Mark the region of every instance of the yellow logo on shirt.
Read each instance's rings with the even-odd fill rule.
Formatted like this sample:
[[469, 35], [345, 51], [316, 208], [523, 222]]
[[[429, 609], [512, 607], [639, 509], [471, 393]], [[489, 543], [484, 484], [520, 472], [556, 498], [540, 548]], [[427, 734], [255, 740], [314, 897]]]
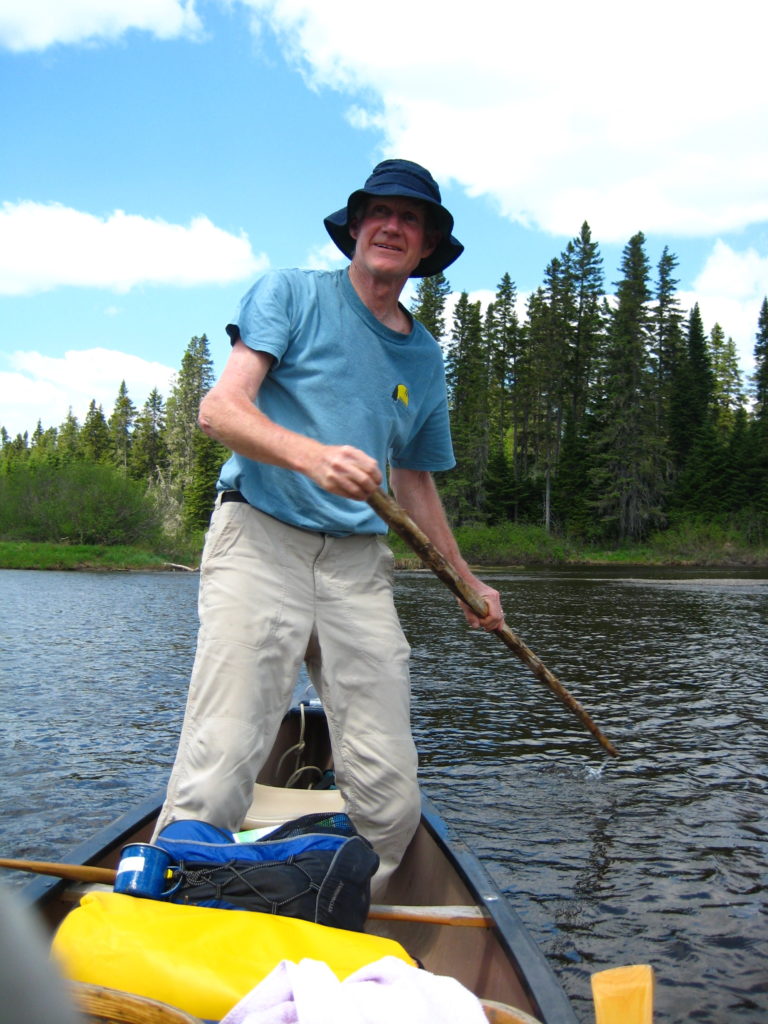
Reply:
[[393, 391], [392, 396], [393, 400], [402, 402], [407, 407], [409, 403], [409, 394], [407, 386], [403, 384], [397, 384]]

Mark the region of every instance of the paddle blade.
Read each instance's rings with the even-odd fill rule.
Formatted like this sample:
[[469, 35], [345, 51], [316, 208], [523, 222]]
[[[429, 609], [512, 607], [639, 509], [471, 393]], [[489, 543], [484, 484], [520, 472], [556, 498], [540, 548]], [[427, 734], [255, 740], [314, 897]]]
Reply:
[[610, 969], [595, 973], [591, 976], [591, 982], [595, 1013], [596, 1024], [652, 1024], [653, 1008], [653, 968], [648, 965], [632, 965]]

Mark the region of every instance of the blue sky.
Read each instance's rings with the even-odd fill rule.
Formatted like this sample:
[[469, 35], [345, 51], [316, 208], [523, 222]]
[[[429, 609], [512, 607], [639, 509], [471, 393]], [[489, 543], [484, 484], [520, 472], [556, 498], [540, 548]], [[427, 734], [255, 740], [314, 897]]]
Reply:
[[645, 232], [653, 270], [665, 244], [676, 254], [683, 307], [698, 301], [708, 331], [717, 321], [738, 346], [744, 372], [750, 372], [759, 305], [768, 291], [768, 103], [763, 50], [768, 18], [765, 6], [734, 0], [724, 10], [683, 1], [649, 0], [640, 8], [604, 2], [477, 0], [468, 8], [427, 0], [390, 0], [386, 7], [336, 0], [0, 0], [0, 422], [10, 433], [61, 424], [69, 407], [82, 422], [92, 397], [110, 414], [121, 379], [138, 406], [155, 385], [165, 396], [191, 336], [207, 333], [218, 372], [229, 350], [223, 328], [250, 282], [266, 266], [342, 266], [322, 226], [322, 217], [341, 206], [380, 158], [398, 155], [425, 163], [439, 180], [466, 252], [447, 273], [452, 287], [487, 302], [506, 271], [524, 296], [541, 283], [545, 266], [588, 221], [602, 251], [607, 287], [617, 280], [622, 247], [637, 230]]

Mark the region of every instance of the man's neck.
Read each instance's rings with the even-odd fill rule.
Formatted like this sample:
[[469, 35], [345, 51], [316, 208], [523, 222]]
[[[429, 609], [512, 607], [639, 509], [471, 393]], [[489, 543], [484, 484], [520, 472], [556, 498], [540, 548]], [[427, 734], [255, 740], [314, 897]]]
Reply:
[[361, 270], [353, 263], [349, 266], [349, 279], [358, 296], [374, 316], [384, 325], [400, 333], [409, 334], [413, 326], [411, 319], [398, 300], [408, 278], [397, 278], [389, 279], [375, 278]]

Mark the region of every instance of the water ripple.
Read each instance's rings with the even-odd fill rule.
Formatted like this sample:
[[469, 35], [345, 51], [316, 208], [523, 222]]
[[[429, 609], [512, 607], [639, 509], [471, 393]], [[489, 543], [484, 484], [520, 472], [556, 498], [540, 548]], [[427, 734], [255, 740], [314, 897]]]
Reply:
[[[543, 948], [571, 996], [584, 1024], [592, 1024], [588, 974], [621, 963], [652, 963], [658, 976], [656, 1024], [698, 1021], [707, 1024], [760, 1024], [768, 1018], [768, 950], [765, 937], [768, 878], [768, 584], [756, 574], [727, 579], [715, 573], [636, 574], [573, 571], [494, 574], [511, 625], [576, 697], [620, 750], [619, 760], [610, 759], [568, 710], [494, 637], [466, 630], [443, 586], [426, 573], [399, 573], [395, 596], [412, 649], [413, 717], [423, 783], [453, 830], [472, 845]], [[5, 849], [12, 855], [56, 860], [61, 850], [164, 784], [175, 750], [195, 644], [197, 579], [186, 575], [25, 573], [0, 572], [0, 596], [8, 613], [0, 624], [1, 746], [0, 801]]]

